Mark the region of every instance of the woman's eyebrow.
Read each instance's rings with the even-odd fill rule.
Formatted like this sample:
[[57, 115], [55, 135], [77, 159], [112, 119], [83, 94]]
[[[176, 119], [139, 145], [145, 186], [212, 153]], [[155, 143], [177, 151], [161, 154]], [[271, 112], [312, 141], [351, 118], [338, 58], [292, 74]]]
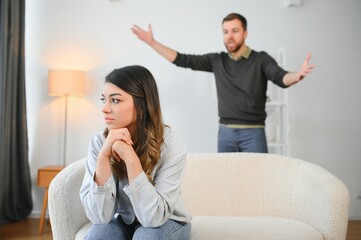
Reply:
[[118, 96], [116, 95], [122, 96], [122, 94], [118, 93], [113, 93], [109, 95], [109, 97], [116, 96]]
[[[108, 95], [110, 96], [108, 97], [117, 96], [119, 96], [117, 95], [122, 96], [122, 94], [118, 93], [113, 93]], [[106, 96], [102, 93], [101, 96], [104, 97]]]

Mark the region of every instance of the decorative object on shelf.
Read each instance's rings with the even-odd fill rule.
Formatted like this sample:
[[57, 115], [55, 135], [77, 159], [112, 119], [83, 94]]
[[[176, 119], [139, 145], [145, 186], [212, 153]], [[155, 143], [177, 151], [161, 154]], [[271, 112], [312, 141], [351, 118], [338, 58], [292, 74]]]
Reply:
[[65, 96], [64, 124], [63, 147], [63, 161], [62, 163], [65, 168], [66, 165], [66, 146], [67, 130], [67, 126], [68, 96], [83, 96], [85, 87], [85, 72], [77, 70], [55, 69], [51, 69], [48, 73], [48, 92], [49, 96]]

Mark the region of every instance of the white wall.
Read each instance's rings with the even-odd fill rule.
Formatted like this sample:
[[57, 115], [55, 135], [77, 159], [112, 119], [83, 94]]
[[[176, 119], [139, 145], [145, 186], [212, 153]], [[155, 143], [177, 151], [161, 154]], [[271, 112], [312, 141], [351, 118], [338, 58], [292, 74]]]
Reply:
[[165, 122], [174, 128], [184, 139], [190, 152], [216, 152], [217, 106], [213, 76], [209, 74], [178, 68], [161, 58], [132, 34], [130, 28], [134, 23], [144, 27], [151, 22], [157, 39], [181, 52], [194, 53], [218, 52], [224, 50], [221, 31], [221, 22], [224, 16], [231, 12], [238, 12], [246, 16], [249, 22], [249, 36], [246, 43], [256, 50], [264, 50], [273, 55], [282, 46], [286, 51], [286, 65], [288, 70], [297, 70], [309, 50], [313, 53], [312, 62], [318, 65], [314, 73], [301, 83], [287, 90], [289, 98], [291, 156], [299, 158], [321, 165], [341, 179], [349, 188], [352, 200], [350, 218], [361, 219], [361, 199], [357, 199], [356, 193], [361, 191], [361, 126], [361, 112], [360, 108], [361, 96], [358, 92], [361, 88], [360, 70], [361, 40], [360, 22], [361, 0], [303, 0], [300, 7], [286, 8], [283, 0], [196, 0], [171, 1], [167, 0], [116, 0], [31, 0], [26, 3], [26, 58], [27, 104], [31, 169], [33, 181], [34, 215], [40, 213], [43, 190], [36, 187], [37, 169], [42, 166], [61, 164], [62, 158], [64, 99], [47, 96], [47, 71], [51, 68], [73, 68], [87, 71], [87, 83], [86, 96], [82, 98], [71, 98], [69, 104], [67, 150], [67, 164], [86, 156], [88, 143], [93, 134], [103, 129], [100, 98], [105, 75], [115, 68], [131, 64], [145, 65], [154, 75], [158, 84]]

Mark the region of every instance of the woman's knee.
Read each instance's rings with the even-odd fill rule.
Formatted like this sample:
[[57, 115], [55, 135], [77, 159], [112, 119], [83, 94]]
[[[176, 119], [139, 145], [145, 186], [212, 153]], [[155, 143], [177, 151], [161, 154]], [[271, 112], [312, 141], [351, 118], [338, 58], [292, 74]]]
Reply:
[[150, 240], [154, 240], [165, 239], [163, 236], [163, 235], [159, 230], [158, 228], [149, 228], [141, 227], [142, 226], [138, 227], [134, 234], [132, 239], [135, 240], [143, 240], [145, 239]]
[[168, 220], [165, 224], [159, 227], [155, 228], [146, 228], [141, 226], [137, 228], [133, 236], [133, 240], [145, 240], [143, 239], [152, 240], [160, 240], [158, 239], [167, 240], [186, 240], [190, 239], [190, 235], [191, 227], [190, 223], [188, 224], [180, 223], [170, 220]]
[[89, 229], [85, 238], [87, 240], [101, 240], [105, 239], [114, 240], [124, 239], [125, 240], [126, 238], [121, 227], [117, 221], [118, 220], [113, 219], [110, 223], [106, 224], [93, 224], [90, 229]]

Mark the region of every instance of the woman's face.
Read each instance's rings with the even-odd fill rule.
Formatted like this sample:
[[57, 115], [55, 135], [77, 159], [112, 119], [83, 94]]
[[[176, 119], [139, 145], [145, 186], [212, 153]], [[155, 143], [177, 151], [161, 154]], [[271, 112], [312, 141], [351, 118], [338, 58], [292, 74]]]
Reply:
[[104, 104], [102, 111], [104, 116], [104, 119], [108, 129], [128, 128], [129, 132], [134, 132], [135, 128], [136, 114], [136, 110], [134, 104], [133, 97], [129, 94], [122, 90], [122, 89], [111, 83], [105, 83], [104, 91], [103, 92], [101, 98]]

